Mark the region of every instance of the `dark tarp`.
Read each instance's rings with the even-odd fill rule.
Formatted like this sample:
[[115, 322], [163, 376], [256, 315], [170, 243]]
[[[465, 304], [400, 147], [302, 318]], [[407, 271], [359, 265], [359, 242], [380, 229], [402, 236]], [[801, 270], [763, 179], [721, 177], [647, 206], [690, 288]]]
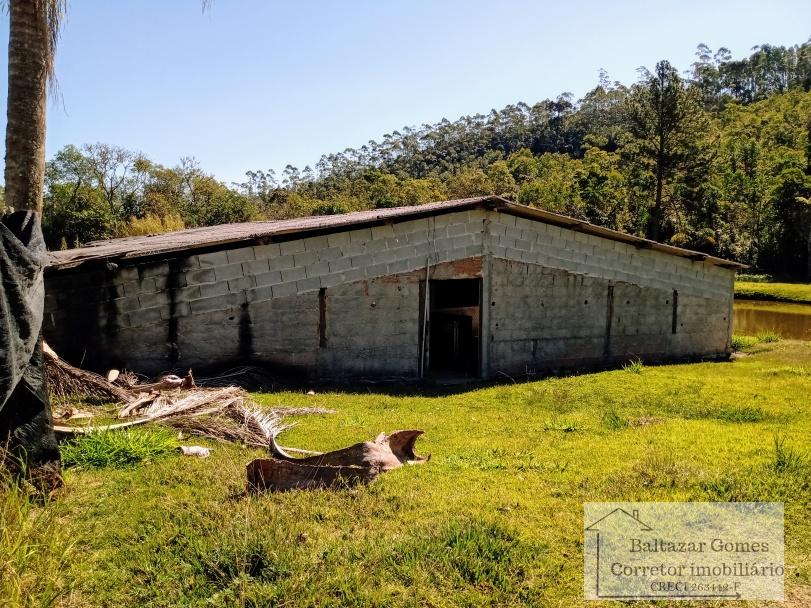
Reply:
[[41, 333], [44, 303], [44, 271], [47, 253], [37, 213], [18, 211], [3, 217], [0, 223], [0, 271], [2, 278], [0, 289], [0, 446], [7, 446], [12, 453], [34, 468], [42, 464], [56, 462], [59, 458], [47, 396]]

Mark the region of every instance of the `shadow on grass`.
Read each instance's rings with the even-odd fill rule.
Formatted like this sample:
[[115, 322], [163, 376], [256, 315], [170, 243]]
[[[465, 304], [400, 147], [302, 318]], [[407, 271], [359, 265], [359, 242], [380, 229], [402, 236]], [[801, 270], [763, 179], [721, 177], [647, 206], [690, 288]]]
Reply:
[[281, 376], [278, 371], [260, 366], [249, 366], [199, 377], [198, 384], [202, 386], [222, 386], [224, 382], [240, 386], [251, 392], [265, 393], [282, 392], [304, 392], [312, 390], [350, 394], [375, 394], [399, 397], [442, 397], [462, 394], [481, 389], [499, 386], [522, 385], [549, 378], [561, 378], [591, 375], [606, 371], [631, 370], [638, 375], [649, 369], [671, 365], [699, 363], [731, 364], [730, 354], [710, 357], [685, 357], [669, 360], [643, 360], [637, 357], [626, 358], [608, 363], [578, 368], [547, 369], [535, 372], [512, 375], [497, 371], [494, 378], [483, 379], [470, 377], [442, 378], [428, 377], [422, 380], [405, 377], [353, 377], [326, 379], [310, 379], [294, 374]]

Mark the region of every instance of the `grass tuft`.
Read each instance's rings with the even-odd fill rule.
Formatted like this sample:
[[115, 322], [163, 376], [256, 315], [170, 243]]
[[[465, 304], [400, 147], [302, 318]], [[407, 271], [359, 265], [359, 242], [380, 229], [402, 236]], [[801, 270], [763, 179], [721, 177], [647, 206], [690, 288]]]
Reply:
[[488, 593], [498, 595], [520, 592], [526, 581], [528, 572], [532, 565], [540, 556], [544, 548], [521, 540], [515, 532], [496, 522], [453, 522], [439, 531], [413, 537], [392, 547], [384, 559], [385, 566], [408, 587], [426, 579], [434, 584], [441, 583], [452, 588], [463, 597], [465, 592]]
[[719, 408], [713, 417], [724, 421], [738, 423], [759, 422], [765, 419], [765, 413], [759, 408], [751, 406], [732, 406]]
[[123, 467], [167, 456], [176, 450], [177, 444], [173, 434], [165, 429], [125, 429], [121, 430], [103, 431], [80, 436], [61, 446], [61, 453], [64, 465], [70, 467], [94, 468]]
[[276, 552], [272, 547], [268, 547], [257, 539], [251, 538], [247, 546], [236, 548], [232, 546], [217, 546], [200, 558], [200, 568], [207, 580], [220, 589], [226, 588], [242, 577], [267, 582], [272, 582], [280, 580], [290, 575], [290, 568], [284, 561], [279, 559]]
[[736, 404], [722, 405], [688, 404], [685, 404], [672, 410], [685, 419], [690, 420], [718, 420], [726, 422], [741, 423], [761, 422], [767, 418], [766, 414], [761, 408], [750, 405], [740, 405]]
[[763, 330], [755, 336], [737, 335], [733, 335], [731, 343], [733, 350], [737, 352], [751, 352], [754, 347], [760, 344], [774, 343], [780, 341], [781, 337], [779, 333], [773, 330]]
[[647, 454], [633, 466], [634, 479], [636, 485], [645, 488], [662, 488], [671, 489], [684, 486], [689, 480], [691, 476], [691, 472], [684, 463], [669, 453], [654, 451]]
[[757, 334], [757, 338], [759, 342], [764, 343], [772, 343], [780, 341], [781, 337], [780, 334], [773, 330], [764, 330]]
[[524, 451], [509, 451], [502, 448], [494, 448], [489, 450], [479, 451], [467, 451], [449, 455], [444, 462], [447, 466], [457, 469], [473, 469], [483, 471], [508, 470], [526, 471], [539, 470], [547, 470], [555, 466], [532, 452]]
[[759, 344], [758, 338], [754, 336], [738, 335], [733, 335], [731, 344], [734, 351], [739, 352], [745, 351]]
[[621, 430], [627, 428], [630, 424], [628, 420], [622, 417], [614, 410], [610, 410], [603, 415], [602, 420], [603, 424], [608, 428], [612, 430]]
[[724, 472], [701, 481], [700, 486], [711, 500], [733, 502], [783, 501], [788, 503], [796, 500], [798, 496], [806, 496], [811, 490], [811, 477], [808, 458], [786, 443], [785, 437], [778, 434], [773, 437], [772, 449], [768, 456], [767, 460], [758, 464]]
[[642, 359], [637, 358], [628, 362], [627, 364], [623, 365], [623, 370], [627, 372], [637, 374], [641, 374], [645, 367], [641, 360]]
[[792, 447], [786, 444], [786, 438], [778, 434], [774, 435], [774, 447], [773, 458], [771, 465], [775, 472], [780, 473], [795, 473], [804, 469], [806, 465], [806, 458]]

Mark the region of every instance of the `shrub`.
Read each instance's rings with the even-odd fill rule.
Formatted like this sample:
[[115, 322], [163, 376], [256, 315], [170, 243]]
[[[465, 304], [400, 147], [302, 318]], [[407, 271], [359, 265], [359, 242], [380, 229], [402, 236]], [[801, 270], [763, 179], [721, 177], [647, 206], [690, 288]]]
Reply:
[[163, 457], [175, 451], [177, 445], [173, 435], [166, 429], [150, 430], [133, 428], [124, 430], [101, 431], [79, 436], [61, 447], [61, 453], [64, 465], [94, 468], [127, 466]]
[[331, 203], [322, 203], [317, 205], [313, 207], [312, 212], [313, 215], [335, 215], [344, 213], [347, 211], [345, 207], [338, 203], [329, 202]]
[[689, 242], [689, 236], [682, 232], [678, 232], [673, 235], [670, 239], [670, 243], [675, 246], [681, 247], [686, 246]]
[[73, 198], [61, 189], [50, 193], [44, 202], [42, 229], [47, 244], [51, 250], [61, 248], [63, 243], [68, 246], [80, 245], [91, 241], [108, 239], [115, 235], [116, 220], [109, 208], [95, 193], [79, 191]]

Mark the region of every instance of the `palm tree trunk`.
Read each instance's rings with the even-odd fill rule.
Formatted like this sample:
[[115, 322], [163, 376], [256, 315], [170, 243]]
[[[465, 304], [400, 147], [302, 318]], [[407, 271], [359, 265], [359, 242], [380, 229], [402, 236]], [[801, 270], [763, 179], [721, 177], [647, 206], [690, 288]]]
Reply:
[[51, 38], [47, 10], [47, 0], [10, 0], [8, 8], [10, 19], [8, 58], [8, 90], [5, 169], [6, 204], [14, 210], [42, 211], [45, 163], [46, 102], [49, 71], [52, 60]]
[[[8, 0], [9, 25], [7, 122], [5, 168], [6, 203], [14, 212], [0, 220], [0, 265], [3, 271], [0, 286], [0, 345], [5, 357], [0, 362], [0, 444], [5, 449], [1, 463], [25, 474], [43, 491], [48, 492], [61, 484], [59, 458], [48, 400], [42, 348], [43, 280], [46, 253], [40, 226], [44, 184], [47, 87], [53, 64], [53, 53], [62, 7], [59, 0]], [[6, 452], [12, 457], [6, 461]]]

